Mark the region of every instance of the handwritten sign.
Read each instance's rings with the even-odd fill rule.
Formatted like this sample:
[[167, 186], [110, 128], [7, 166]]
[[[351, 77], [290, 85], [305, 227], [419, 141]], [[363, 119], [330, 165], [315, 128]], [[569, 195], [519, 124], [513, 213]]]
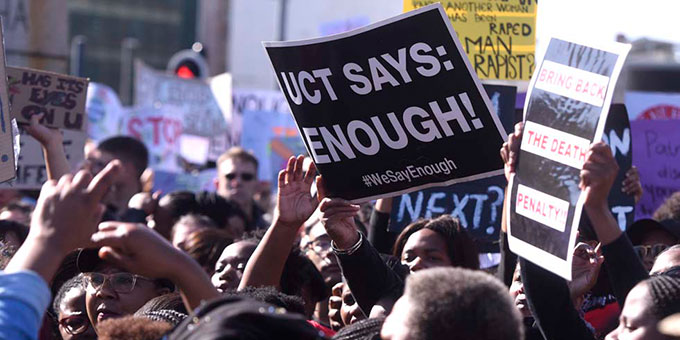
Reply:
[[[230, 135], [226, 118], [209, 83], [199, 80], [185, 79], [153, 70], [142, 62], [138, 60], [135, 64], [135, 105], [141, 107], [151, 107], [161, 105], [166, 108], [174, 108], [176, 112], [180, 114], [183, 122], [183, 133], [191, 135], [210, 138], [209, 160], [216, 160], [230, 145]], [[225, 82], [220, 82], [220, 91], [219, 96], [223, 97], [222, 101], [231, 104], [230, 80], [227, 80], [227, 86], [223, 86]]]
[[[8, 88], [7, 77], [5, 63], [5, 54], [3, 32], [0, 26], [0, 183], [10, 180], [15, 178], [15, 173], [16, 163], [14, 153], [14, 138], [13, 134], [10, 114]], [[0, 25], [2, 24], [2, 20], [0, 20]]]
[[149, 163], [149, 167], [155, 170], [162, 170], [170, 172], [181, 172], [180, 161], [178, 157], [180, 150], [180, 140], [183, 130], [183, 122], [182, 115], [178, 112], [176, 107], [161, 107], [134, 107], [129, 109], [122, 124], [123, 134], [128, 135], [142, 141], [147, 146], [150, 156]]
[[[1, 184], [0, 188], [24, 189], [29, 190], [39, 190], [47, 179], [47, 173], [42, 148], [39, 142], [33, 138], [20, 126], [20, 153], [17, 162], [16, 178], [14, 180]], [[66, 157], [72, 169], [77, 169], [81, 164], [84, 158], [84, 147], [87, 136], [85, 132], [66, 130], [62, 130], [63, 138], [62, 146], [63, 145]]]
[[12, 115], [20, 123], [29, 123], [31, 115], [45, 113], [41, 123], [53, 128], [82, 131], [86, 129], [87, 118], [85, 112], [85, 106], [88, 83], [88, 79], [69, 76], [50, 72], [16, 67], [7, 67], [7, 71]]
[[641, 182], [643, 186], [644, 193], [637, 206], [635, 219], [650, 218], [656, 209], [673, 193], [680, 190], [680, 165], [678, 161], [680, 154], [680, 120], [635, 120], [631, 122], [633, 146], [633, 162], [639, 170]]
[[631, 132], [630, 125], [626, 108], [624, 104], [612, 104], [607, 119], [603, 135], [603, 141], [610, 146], [610, 147], [619, 167], [619, 171], [608, 196], [608, 202], [610, 210], [615, 218], [621, 230], [624, 230], [633, 223], [635, 215], [635, 201], [634, 196], [624, 193], [622, 190], [626, 172], [631, 169], [632, 163], [633, 152], [631, 144]]
[[115, 91], [106, 85], [93, 82], [89, 82], [88, 87], [86, 106], [86, 110], [88, 117], [88, 137], [97, 142], [98, 142], [110, 137], [120, 134], [121, 125], [124, 109]]
[[[254, 153], [259, 162], [258, 171], [258, 178], [263, 181], [268, 181], [276, 185], [277, 174], [281, 168], [278, 162], [272, 163], [273, 155], [283, 149], [274, 147], [272, 143], [275, 138], [290, 137], [297, 137], [302, 142], [297, 129], [294, 118], [291, 114], [283, 94], [279, 91], [269, 90], [234, 90], [234, 112], [238, 112], [241, 118], [243, 131], [248, 132], [241, 135], [241, 146]], [[287, 160], [289, 155], [281, 153], [280, 158]]]
[[478, 76], [482, 79], [529, 80], [534, 70], [535, 58], [535, 35], [537, 4], [537, 0], [450, 0], [446, 1], [430, 0], [404, 0], [404, 11], [409, 11], [436, 2], [441, 2], [452, 25], [458, 35], [472, 65]]

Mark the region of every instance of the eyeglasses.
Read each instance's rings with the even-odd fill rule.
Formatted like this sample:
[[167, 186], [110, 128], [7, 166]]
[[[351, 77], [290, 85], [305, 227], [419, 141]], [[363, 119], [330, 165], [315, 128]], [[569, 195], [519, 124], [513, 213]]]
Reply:
[[99, 291], [108, 280], [111, 288], [118, 293], [128, 293], [134, 290], [137, 279], [152, 281], [151, 279], [141, 276], [129, 273], [124, 273], [106, 274], [91, 272], [93, 273], [86, 273], [85, 276], [87, 283], [95, 290]]
[[250, 173], [243, 173], [239, 174], [235, 173], [230, 173], [225, 175], [226, 179], [230, 181], [235, 179], [240, 176], [241, 180], [246, 181], [252, 181], [255, 177], [255, 175]]
[[317, 254], [322, 256], [328, 253], [331, 249], [331, 241], [324, 239], [317, 239], [310, 242], [305, 245], [305, 249], [314, 251]]
[[86, 315], [72, 315], [62, 319], [58, 322], [59, 326], [63, 328], [68, 334], [75, 335], [81, 334], [87, 331], [90, 325], [89, 320]]
[[654, 245], [639, 245], [634, 247], [634, 248], [638, 255], [641, 259], [646, 257], [649, 256], [653, 258], [655, 258], [662, 252], [668, 248], [668, 246], [664, 244], [658, 244]]

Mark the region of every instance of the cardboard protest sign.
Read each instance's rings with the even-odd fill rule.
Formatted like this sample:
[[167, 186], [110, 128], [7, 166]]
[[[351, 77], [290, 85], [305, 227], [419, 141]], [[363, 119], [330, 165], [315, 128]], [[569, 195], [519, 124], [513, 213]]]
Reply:
[[626, 108], [624, 104], [612, 104], [607, 118], [602, 138], [610, 147], [619, 167], [619, 172], [610, 191], [608, 198], [609, 207], [614, 217], [616, 218], [620, 228], [624, 230], [633, 223], [635, 215], [634, 211], [635, 203], [635, 197], [622, 192], [623, 182], [626, 177], [626, 172], [631, 169], [633, 154], [632, 149], [630, 125]]
[[[11, 117], [10, 113], [7, 77], [3, 32], [2, 27], [0, 29], [0, 183], [2, 183], [15, 178], [16, 162], [14, 154], [14, 137], [12, 129]], [[0, 25], [1, 26], [3, 20], [0, 20]]]
[[87, 97], [85, 106], [88, 118], [88, 137], [97, 142], [121, 133], [121, 126], [124, 110], [122, 105], [115, 91], [108, 86], [90, 81], [88, 85]]
[[292, 42], [270, 42], [265, 45], [281, 88], [286, 97], [306, 146], [326, 182], [329, 195], [358, 202], [435, 186], [447, 185], [502, 174], [502, 162], [497, 153], [506, 136], [498, 119], [491, 111], [491, 104], [462, 49], [441, 5], [437, 4], [423, 8], [352, 31], [324, 38]]
[[[6, 183], [0, 184], [0, 188], [6, 188], [32, 190], [39, 190], [47, 179], [47, 172], [41, 144], [33, 138], [20, 126], [19, 128], [20, 136], [20, 152], [17, 161], [17, 165], [16, 178]], [[72, 169], [77, 169], [81, 164], [84, 159], [84, 147], [87, 136], [86, 132], [67, 130], [61, 130], [63, 135], [63, 145], [66, 157]]]
[[[210, 84], [202, 80], [186, 79], [156, 71], [147, 66], [138, 59], [135, 63], [135, 105], [139, 107], [147, 107], [160, 106], [174, 110], [182, 116], [184, 134], [210, 138], [209, 160], [215, 160], [231, 145], [228, 124], [211, 88]], [[222, 91], [219, 95], [227, 98], [226, 102], [231, 103], [231, 91], [221, 86]]]
[[289, 156], [285, 149], [273, 145], [275, 139], [284, 137], [297, 138], [302, 143], [301, 139], [285, 98], [280, 91], [268, 90], [242, 90], [234, 90], [234, 112], [238, 112], [243, 130], [248, 132], [241, 136], [241, 146], [245, 149], [251, 151], [258, 158], [258, 178], [262, 181], [267, 181], [276, 185], [277, 174], [281, 168], [278, 161], [273, 162], [275, 154], [287, 161]]
[[650, 92], [634, 91], [627, 91], [625, 95], [625, 104], [628, 110], [630, 120], [645, 119], [680, 119], [680, 93], [674, 93]]
[[638, 168], [644, 193], [636, 208], [635, 219], [650, 218], [656, 209], [673, 193], [680, 190], [680, 165], [677, 158], [680, 153], [680, 120], [636, 120], [631, 122], [633, 148], [633, 164]]
[[45, 113], [41, 123], [50, 127], [71, 130], [84, 131], [87, 126], [87, 118], [85, 112], [85, 106], [88, 84], [88, 79], [76, 77], [44, 71], [17, 67], [7, 67], [7, 71], [12, 115], [20, 123], [29, 123], [31, 115]]
[[168, 193], [176, 191], [187, 191], [196, 192], [207, 191], [214, 192], [216, 189], [214, 182], [217, 175], [217, 170], [214, 168], [201, 171], [197, 173], [178, 173], [162, 171], [163, 170], [154, 171], [154, 180], [153, 191], [161, 190], [164, 193]]
[[[506, 182], [504, 174], [465, 183], [456, 184], [446, 187], [431, 188], [394, 197], [389, 228], [391, 232], [399, 233], [406, 226], [419, 218], [430, 218], [445, 214], [449, 214], [458, 219], [476, 241], [479, 252], [499, 252], [497, 244], [501, 222], [501, 207], [504, 199]], [[516, 88], [510, 86], [484, 85], [485, 90], [491, 100], [494, 109], [501, 121], [506, 132], [513, 132], [514, 126]]]
[[509, 226], [509, 246], [513, 252], [566, 279], [571, 280], [572, 252], [580, 219], [584, 197], [579, 187], [580, 173], [591, 143], [601, 140], [615, 84], [630, 46], [616, 43], [594, 46], [551, 37], [543, 61], [537, 68], [530, 85], [525, 110], [525, 123], [516, 172], [509, 184], [511, 216]]
[[178, 172], [182, 171], [179, 158], [180, 142], [180, 137], [182, 134], [184, 121], [182, 115], [178, 112], [176, 107], [167, 107], [163, 106], [157, 107], [137, 107], [129, 108], [125, 116], [122, 126], [123, 134], [131, 136], [143, 142], [147, 146], [149, 153], [149, 167], [155, 170], [162, 170], [170, 172]]
[[506, 0], [502, 1], [490, 0], [404, 0], [404, 11], [408, 11], [437, 2], [441, 2], [478, 76], [482, 79], [529, 80], [534, 70], [535, 58], [535, 34], [537, 7], [537, 1], [527, 0]]

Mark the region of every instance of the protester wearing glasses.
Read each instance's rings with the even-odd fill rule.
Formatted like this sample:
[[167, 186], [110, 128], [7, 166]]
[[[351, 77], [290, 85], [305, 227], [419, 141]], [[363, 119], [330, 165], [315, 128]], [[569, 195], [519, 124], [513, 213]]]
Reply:
[[86, 289], [86, 300], [87, 314], [94, 329], [101, 321], [111, 318], [115, 318], [133, 314], [147, 302], [153, 298], [174, 291], [174, 286], [167, 280], [154, 280], [143, 276], [130, 273], [100, 259], [96, 250], [87, 249], [82, 251], [78, 259], [78, 268], [82, 271]]
[[626, 229], [626, 233], [634, 246], [637, 253], [648, 271], [652, 269], [656, 257], [666, 249], [680, 241], [680, 223], [674, 220], [669, 219], [658, 221], [651, 219], [641, 219], [632, 224]]
[[258, 162], [254, 155], [239, 147], [233, 147], [219, 157], [217, 163], [217, 178], [215, 182], [217, 193], [221, 196], [234, 201], [241, 207], [247, 218], [247, 223], [246, 230], [250, 230], [262, 228], [266, 228], [270, 225], [263, 219], [264, 211], [254, 202], [254, 196], [258, 187], [257, 175], [258, 167]]
[[58, 329], [62, 339], [67, 340], [79, 340], [96, 339], [97, 336], [88, 318], [85, 303], [86, 288], [83, 275], [81, 274], [72, 278], [62, 285], [55, 297], [53, 304], [53, 311], [57, 320]]

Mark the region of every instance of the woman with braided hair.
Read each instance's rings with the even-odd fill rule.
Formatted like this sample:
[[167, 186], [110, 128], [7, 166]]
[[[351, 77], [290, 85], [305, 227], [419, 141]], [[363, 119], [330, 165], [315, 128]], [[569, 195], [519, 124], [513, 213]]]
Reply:
[[621, 314], [619, 326], [607, 336], [606, 340], [633, 340], [642, 339], [646, 340], [667, 339], [671, 339], [660, 333], [657, 326], [658, 322], [667, 316], [680, 312], [680, 278], [673, 276], [663, 274], [654, 276], [637, 284], [630, 292], [627, 297]]

